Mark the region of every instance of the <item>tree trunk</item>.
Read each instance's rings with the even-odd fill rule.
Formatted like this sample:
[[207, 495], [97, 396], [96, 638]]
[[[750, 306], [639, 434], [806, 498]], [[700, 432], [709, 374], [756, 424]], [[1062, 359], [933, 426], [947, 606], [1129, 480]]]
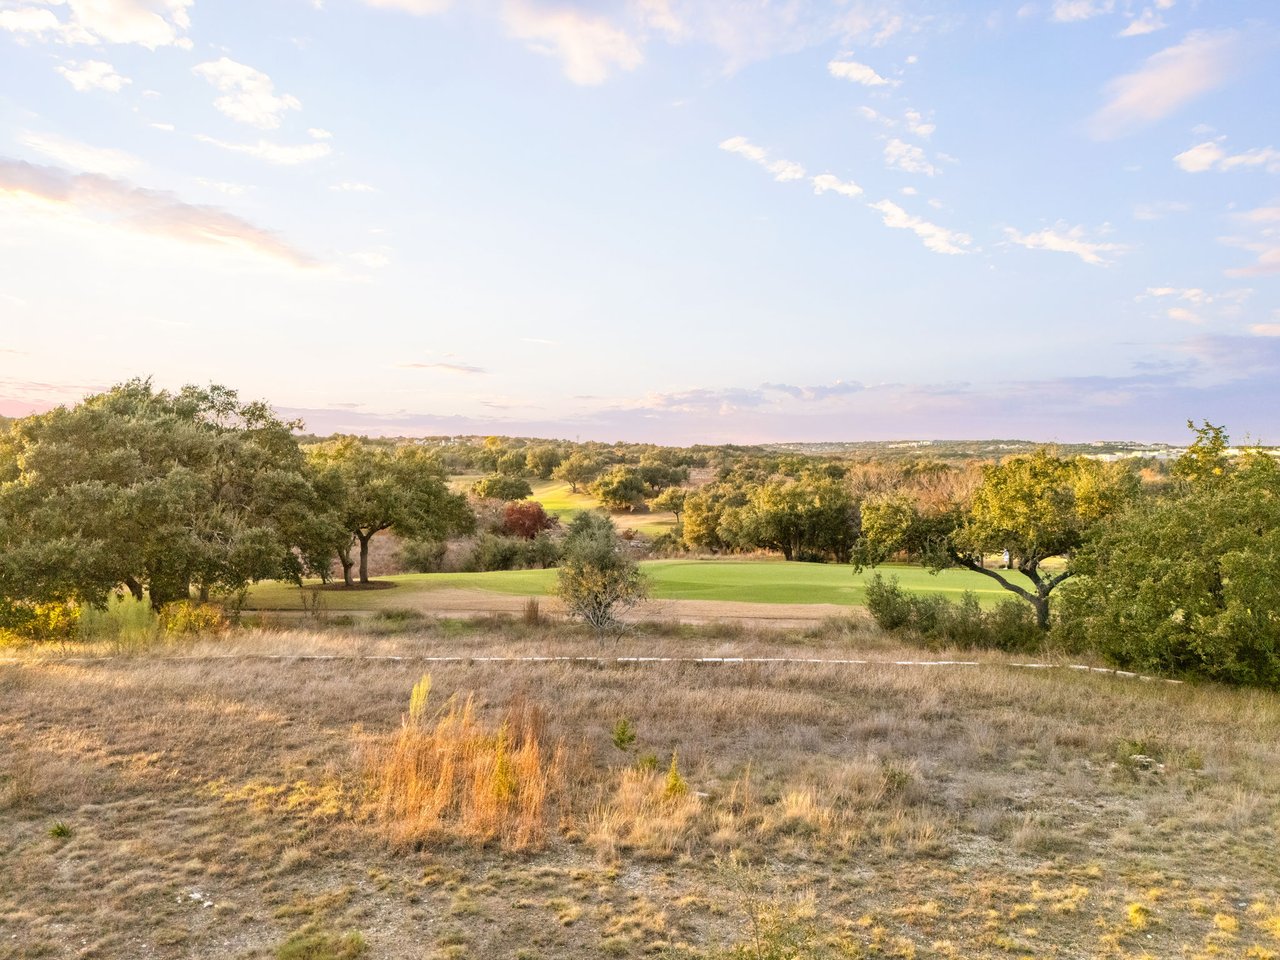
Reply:
[[360, 545], [359, 576], [361, 585], [365, 585], [369, 584], [368, 567], [369, 543], [374, 533], [366, 534], [357, 534]]
[[1038, 627], [1043, 631], [1049, 630], [1049, 599], [1047, 595], [1037, 595], [1031, 599], [1031, 603], [1035, 612]]
[[125, 578], [124, 584], [136, 601], [141, 602], [144, 598], [144, 590], [142, 585], [139, 581], [132, 577]]

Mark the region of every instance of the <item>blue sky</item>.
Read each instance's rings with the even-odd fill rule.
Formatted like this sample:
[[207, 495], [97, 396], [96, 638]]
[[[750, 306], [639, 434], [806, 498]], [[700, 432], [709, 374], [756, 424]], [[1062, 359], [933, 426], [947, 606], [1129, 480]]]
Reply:
[[497, 433], [667, 442], [976, 437], [1181, 440], [1188, 417], [1225, 423], [1234, 437], [1280, 443], [1280, 8], [1268, 0], [949, 0], [555, 2], [535, 0], [0, 0], [0, 414], [37, 411], [141, 374], [164, 386], [214, 381], [269, 400], [319, 432]]

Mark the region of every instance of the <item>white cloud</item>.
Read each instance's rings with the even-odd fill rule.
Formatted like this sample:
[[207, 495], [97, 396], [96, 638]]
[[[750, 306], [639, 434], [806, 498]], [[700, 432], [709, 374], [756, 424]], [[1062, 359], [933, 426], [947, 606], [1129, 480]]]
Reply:
[[663, 33], [669, 40], [676, 41], [687, 37], [690, 27], [673, 9], [671, 0], [632, 0], [632, 6], [642, 23]]
[[1145, 295], [1159, 298], [1172, 297], [1196, 304], [1208, 304], [1213, 302], [1214, 298], [1201, 288], [1148, 287]]
[[1056, 22], [1077, 22], [1113, 12], [1114, 4], [1113, 0], [1054, 0], [1051, 17]]
[[901, 207], [888, 200], [883, 200], [868, 205], [882, 214], [884, 224], [892, 228], [913, 230], [927, 248], [940, 254], [957, 255], [968, 253], [962, 248], [971, 244], [971, 239], [968, 235], [947, 229], [909, 214]]
[[0, 11], [0, 29], [44, 40], [50, 39], [69, 44], [137, 44], [153, 50], [165, 46], [192, 47], [186, 34], [190, 27], [189, 9], [195, 0], [39, 0], [67, 12], [65, 20], [44, 6], [24, 6]]
[[1247, 167], [1260, 167], [1270, 174], [1280, 172], [1280, 151], [1272, 147], [1256, 148], [1237, 154], [1229, 154], [1222, 145], [1224, 138], [1201, 143], [1175, 156], [1174, 161], [1183, 171], [1194, 173], [1216, 170], [1224, 172]]
[[896, 167], [907, 172], [924, 174], [928, 176], [935, 176], [940, 171], [928, 159], [924, 151], [919, 147], [893, 137], [886, 145], [884, 149], [884, 157], [887, 166]]
[[325, 140], [332, 139], [333, 135], [330, 131], [322, 128], [316, 128], [308, 128], [308, 133], [313, 139], [320, 140]]
[[296, 145], [281, 145], [262, 140], [252, 144], [237, 144], [227, 142], [201, 134], [196, 137], [199, 141], [217, 146], [228, 151], [243, 153], [277, 165], [296, 165], [321, 159], [332, 152], [331, 146], [323, 141]]
[[1191, 310], [1183, 307], [1173, 307], [1168, 309], [1167, 316], [1171, 319], [1181, 322], [1196, 324], [1202, 323], [1201, 317]]
[[18, 142], [55, 161], [78, 170], [116, 176], [128, 173], [138, 168], [142, 162], [132, 155], [115, 149], [94, 147], [75, 141], [53, 135], [27, 132], [18, 136]]
[[821, 195], [829, 190], [845, 197], [854, 198], [862, 194], [863, 190], [859, 185], [851, 181], [843, 181], [833, 175], [823, 173], [812, 178], [815, 194]]
[[370, 193], [377, 192], [375, 187], [366, 183], [360, 182], [344, 181], [342, 182], [330, 185], [329, 190], [339, 192]]
[[909, 130], [921, 137], [927, 139], [936, 129], [936, 125], [931, 122], [926, 122], [921, 114], [917, 111], [912, 109], [908, 109], [905, 114], [905, 122]]
[[502, 18], [508, 32], [535, 52], [560, 59], [564, 74], [573, 82], [582, 85], [597, 85], [603, 83], [614, 69], [631, 70], [643, 63], [643, 53], [631, 36], [605, 19], [570, 8], [546, 9], [536, 7], [525, 0], [505, 0], [502, 7]]
[[1255, 226], [1257, 232], [1253, 238], [1229, 237], [1220, 238], [1221, 242], [1257, 254], [1257, 260], [1248, 266], [1226, 270], [1226, 275], [1234, 277], [1262, 276], [1280, 273], [1280, 229], [1275, 225], [1280, 225], [1280, 205], [1257, 208], [1237, 214], [1235, 218], [1244, 223]]
[[1120, 37], [1129, 37], [1146, 35], [1164, 29], [1167, 25], [1154, 8], [1145, 8], [1137, 18], [1132, 19], [1120, 33]]
[[216, 99], [213, 106], [233, 120], [266, 130], [279, 128], [282, 115], [286, 110], [297, 110], [301, 108], [300, 100], [290, 95], [276, 95], [271, 77], [258, 70], [225, 57], [218, 60], [199, 64], [192, 71], [206, 80], [225, 95]]
[[369, 269], [383, 269], [391, 263], [390, 249], [385, 247], [356, 253], [350, 255], [350, 259]]
[[152, 122], [148, 125], [155, 129], [167, 132], [172, 132], [176, 129], [174, 124], [165, 122]]
[[1126, 246], [1118, 243], [1090, 241], [1086, 239], [1086, 232], [1082, 226], [1067, 227], [1061, 221], [1053, 227], [1025, 235], [1013, 228], [1004, 228], [1010, 242], [1030, 249], [1072, 254], [1089, 264], [1102, 266], [1109, 263], [1104, 254], [1121, 253], [1127, 250]]
[[770, 160], [766, 150], [751, 143], [743, 137], [738, 136], [727, 139], [719, 144], [720, 149], [743, 156], [762, 166], [772, 174], [777, 181], [784, 182], [804, 179], [806, 170], [798, 163], [784, 159]]
[[872, 87], [890, 85], [896, 85], [896, 81], [889, 80], [879, 75], [873, 68], [855, 61], [847, 61], [833, 60], [828, 63], [828, 71], [832, 76], [849, 80], [862, 85]]
[[230, 248], [285, 262], [296, 267], [315, 267], [315, 261], [273, 233], [215, 207], [190, 205], [167, 193], [140, 188], [119, 179], [95, 174], [75, 174], [63, 169], [0, 159], [0, 198], [35, 199], [62, 213], [110, 229], [146, 233], [197, 245]]
[[43, 40], [46, 34], [61, 35], [63, 28], [62, 22], [48, 9], [31, 7], [20, 7], [16, 9], [0, 10], [0, 29], [16, 34], [33, 36]]
[[132, 82], [129, 78], [121, 76], [110, 63], [102, 61], [90, 60], [80, 63], [69, 61], [57, 67], [58, 72], [64, 76], [75, 90], [82, 92], [94, 89], [99, 89], [111, 92], [118, 92], [126, 85]]
[[1280, 323], [1257, 323], [1251, 325], [1249, 329], [1255, 336], [1274, 337], [1280, 337]]
[[1234, 31], [1194, 31], [1181, 42], [1149, 57], [1139, 69], [1116, 78], [1107, 85], [1108, 101], [1091, 119], [1090, 126], [1095, 137], [1108, 138], [1122, 136], [1170, 115], [1192, 100], [1225, 84], [1234, 74], [1239, 58], [1240, 35]]

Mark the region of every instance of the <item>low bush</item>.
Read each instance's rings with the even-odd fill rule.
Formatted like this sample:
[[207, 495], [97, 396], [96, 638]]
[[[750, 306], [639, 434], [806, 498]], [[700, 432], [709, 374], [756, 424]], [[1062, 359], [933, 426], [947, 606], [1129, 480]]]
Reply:
[[975, 594], [966, 590], [959, 603], [951, 603], [940, 595], [914, 595], [902, 588], [895, 577], [887, 579], [875, 573], [866, 585], [866, 600], [869, 611], [879, 626], [888, 632], [913, 634], [927, 642], [966, 648], [996, 649], [1010, 652], [1034, 649], [1042, 641], [1042, 634], [1036, 625], [1034, 612], [1028, 604], [1015, 599], [1006, 600], [990, 610], [984, 610]]
[[441, 572], [447, 551], [447, 543], [436, 540], [427, 540], [423, 541], [410, 541], [403, 543], [400, 549], [400, 563], [402, 567], [416, 573], [426, 573]]
[[76, 604], [65, 602], [31, 603], [4, 600], [0, 597], [0, 646], [32, 643], [65, 642], [77, 639], [79, 633], [81, 610]]
[[221, 632], [228, 627], [228, 620], [222, 608], [217, 605], [186, 600], [165, 604], [159, 612], [159, 626], [163, 633], [170, 636], [191, 635]]

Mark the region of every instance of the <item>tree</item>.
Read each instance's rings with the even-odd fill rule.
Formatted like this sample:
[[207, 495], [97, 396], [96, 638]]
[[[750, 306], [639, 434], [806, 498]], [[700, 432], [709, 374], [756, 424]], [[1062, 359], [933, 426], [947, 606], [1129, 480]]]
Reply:
[[494, 499], [508, 501], [521, 500], [532, 496], [532, 489], [528, 482], [521, 477], [508, 475], [500, 473], [493, 473], [477, 481], [472, 487], [472, 492], [478, 497], [485, 499]]
[[576, 451], [554, 468], [551, 475], [555, 479], [569, 484], [572, 493], [579, 493], [579, 488], [588, 484], [602, 471], [603, 465], [597, 460], [580, 451]]
[[0, 450], [0, 594], [36, 601], [75, 600], [97, 606], [122, 585], [139, 599], [148, 594], [153, 607], [189, 597], [193, 585], [205, 596], [215, 589], [235, 592], [259, 578], [299, 579], [332, 532], [293, 433], [298, 424], [279, 420], [264, 402], [242, 403], [235, 392], [222, 386], [186, 387], [175, 393], [154, 390], [149, 380], [132, 380], [81, 402], [16, 422]]
[[367, 444], [355, 437], [345, 437], [312, 448], [307, 452], [323, 486], [329, 492], [331, 510], [342, 537], [330, 545], [342, 564], [345, 585], [352, 586], [353, 549], [359, 545], [359, 575], [361, 584], [367, 584], [369, 545], [373, 535], [390, 528], [409, 540], [439, 540], [471, 530], [475, 520], [463, 496], [449, 492], [440, 465], [426, 449], [407, 445], [392, 449]]
[[649, 597], [649, 582], [624, 547], [611, 520], [600, 513], [584, 511], [577, 514], [569, 525], [563, 546], [563, 555], [558, 574], [556, 593], [563, 601], [570, 615], [589, 624], [600, 637], [621, 628], [621, 615]]
[[[1130, 502], [1137, 493], [1137, 478], [1124, 466], [1084, 458], [1062, 459], [1043, 449], [1029, 455], [1008, 458], [982, 469], [982, 482], [969, 500], [929, 511], [900, 493], [863, 503], [861, 536], [857, 553], [857, 563], [873, 565], [899, 553], [936, 571], [961, 566], [995, 580], [1002, 587], [1032, 604], [1040, 628], [1048, 627], [1050, 594], [1074, 573], [1070, 561], [1092, 528]], [[1029, 581], [1029, 587], [984, 564], [984, 555], [1008, 552], [1010, 566]], [[1061, 558], [1067, 565], [1052, 574], [1041, 566], [1051, 558]]]
[[664, 489], [648, 503], [650, 509], [665, 512], [672, 512], [678, 525], [680, 521], [680, 516], [684, 509], [686, 499], [689, 491], [681, 487], [672, 486]]
[[547, 514], [542, 505], [535, 501], [516, 501], [506, 504], [503, 515], [503, 530], [510, 535], [532, 540], [541, 532], [555, 526], [556, 520]]
[[1080, 576], [1064, 596], [1063, 619], [1068, 634], [1123, 668], [1247, 684], [1280, 687], [1280, 470], [1269, 455], [1248, 453], [1233, 465], [1222, 454], [1226, 447], [1223, 429], [1204, 424], [1194, 445], [1175, 465], [1175, 475], [1183, 479], [1178, 488], [1162, 498], [1137, 502], [1097, 532], [1075, 562]]
[[634, 511], [637, 506], [643, 505], [647, 491], [646, 485], [636, 468], [621, 465], [616, 465], [598, 477], [591, 487], [591, 491], [607, 509]]
[[542, 480], [550, 479], [555, 468], [559, 466], [563, 459], [563, 454], [558, 447], [547, 445], [542, 445], [528, 448], [526, 455], [526, 467], [527, 471]]

